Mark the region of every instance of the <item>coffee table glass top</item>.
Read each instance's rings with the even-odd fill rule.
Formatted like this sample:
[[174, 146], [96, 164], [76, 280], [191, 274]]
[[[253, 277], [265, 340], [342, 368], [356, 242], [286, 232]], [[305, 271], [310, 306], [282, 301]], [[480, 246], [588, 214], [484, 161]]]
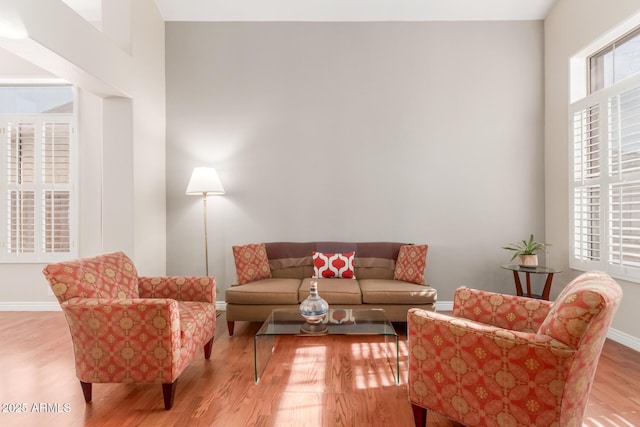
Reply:
[[394, 375], [395, 382], [399, 384], [398, 336], [393, 326], [386, 317], [384, 310], [380, 309], [354, 309], [330, 308], [325, 320], [316, 325], [309, 325], [300, 314], [298, 309], [274, 309], [254, 337], [254, 356], [255, 382], [258, 382], [275, 347], [274, 337], [281, 335], [311, 336], [328, 335], [376, 335], [384, 337], [384, 342], [389, 349], [388, 358], [393, 359], [390, 364]]
[[[393, 326], [387, 319], [383, 309], [346, 309], [336, 308], [330, 309], [326, 319], [320, 324], [326, 326], [326, 332], [320, 332], [315, 334], [354, 334], [397, 335]], [[306, 322], [297, 309], [275, 309], [270, 315], [255, 336], [270, 335], [309, 335], [310, 331], [301, 329]]]

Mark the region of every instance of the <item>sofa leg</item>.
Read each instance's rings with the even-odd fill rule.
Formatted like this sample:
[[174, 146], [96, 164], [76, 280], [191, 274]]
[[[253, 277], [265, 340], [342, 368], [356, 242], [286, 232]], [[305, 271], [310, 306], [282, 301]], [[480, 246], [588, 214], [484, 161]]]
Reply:
[[80, 380], [80, 385], [81, 385], [85, 401], [87, 403], [91, 402], [92, 398], [92, 383], [88, 383], [81, 381]]
[[162, 386], [165, 410], [170, 410], [173, 405], [174, 397], [176, 388], [177, 380], [172, 383], [163, 383]]
[[212, 345], [214, 340], [213, 336], [205, 345], [204, 347], [204, 351], [205, 359], [210, 359], [212, 349]]
[[426, 427], [427, 415], [427, 409], [414, 404], [412, 404], [412, 408], [414, 417], [415, 426], [418, 427]]
[[234, 330], [234, 322], [232, 321], [228, 321], [227, 324], [230, 337], [231, 336], [233, 336]]

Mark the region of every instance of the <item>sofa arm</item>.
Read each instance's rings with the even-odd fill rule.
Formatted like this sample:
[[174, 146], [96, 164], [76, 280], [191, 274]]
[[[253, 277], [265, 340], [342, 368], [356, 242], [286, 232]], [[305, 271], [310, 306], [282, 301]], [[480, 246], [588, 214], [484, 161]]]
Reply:
[[454, 297], [453, 317], [463, 318], [514, 331], [531, 332], [537, 332], [540, 326], [548, 314], [553, 303], [548, 301], [502, 294], [461, 287], [456, 290]]
[[68, 322], [74, 346], [77, 377], [82, 381], [87, 383], [102, 382], [155, 382], [170, 383], [174, 381], [187, 362], [181, 355], [181, 339], [179, 309], [177, 301], [169, 299], [115, 299], [73, 298], [60, 304]]
[[194, 301], [215, 303], [216, 299], [215, 292], [216, 285], [214, 277], [184, 276], [146, 277], [143, 276], [138, 278], [138, 284], [140, 297], [145, 298], [169, 298], [181, 301]]

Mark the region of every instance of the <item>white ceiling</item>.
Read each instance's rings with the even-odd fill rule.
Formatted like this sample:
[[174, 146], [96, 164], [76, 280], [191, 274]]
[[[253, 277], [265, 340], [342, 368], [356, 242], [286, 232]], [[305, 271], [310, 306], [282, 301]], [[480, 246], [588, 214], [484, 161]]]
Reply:
[[[166, 21], [325, 21], [329, 22], [350, 21], [450, 21], [473, 20], [537, 20], [544, 19], [556, 0], [154, 0]], [[88, 20], [93, 22], [101, 20], [100, 7], [102, 0], [62, 0]]]

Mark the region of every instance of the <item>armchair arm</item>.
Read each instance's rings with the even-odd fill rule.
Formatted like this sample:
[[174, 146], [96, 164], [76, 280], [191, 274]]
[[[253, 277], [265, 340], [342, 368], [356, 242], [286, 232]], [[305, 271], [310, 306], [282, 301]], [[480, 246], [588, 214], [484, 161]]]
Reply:
[[180, 276], [150, 277], [142, 276], [138, 278], [139, 296], [145, 298], [169, 298], [181, 301], [195, 301], [215, 303], [216, 299], [215, 291], [216, 285], [214, 277]]
[[553, 303], [548, 301], [471, 289], [466, 287], [462, 287], [455, 290], [453, 316], [463, 318], [514, 331], [531, 332], [537, 332], [540, 326], [548, 314]]
[[186, 362], [181, 356], [181, 340], [179, 310], [177, 301], [168, 299], [117, 299], [73, 298], [61, 304], [68, 322], [74, 346], [77, 377], [84, 382], [154, 382], [171, 383], [176, 379]]

